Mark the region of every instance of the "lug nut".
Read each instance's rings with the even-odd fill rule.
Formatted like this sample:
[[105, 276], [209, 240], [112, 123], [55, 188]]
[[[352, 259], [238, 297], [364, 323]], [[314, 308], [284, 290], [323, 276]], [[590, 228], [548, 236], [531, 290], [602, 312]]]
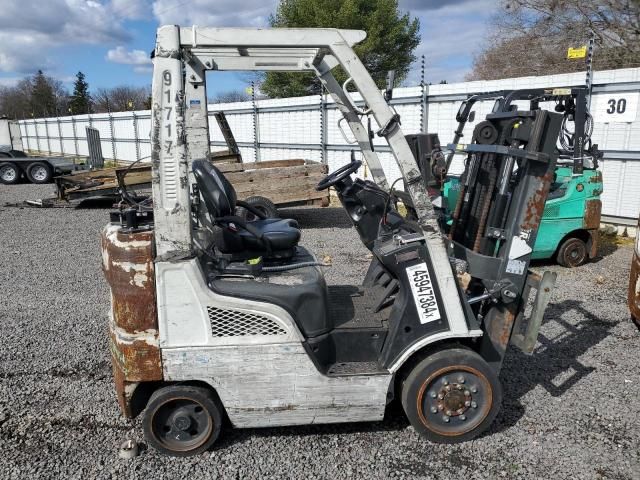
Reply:
[[461, 421], [465, 421], [466, 420], [466, 416], [464, 415], [460, 415], [459, 418]]
[[467, 407], [471, 406], [471, 402], [470, 401], [466, 401], [465, 404], [466, 408]]
[[464, 394], [465, 396], [469, 396], [471, 395], [469, 390], [465, 390]]
[[437, 413], [438, 409], [434, 406], [433, 407], [432, 406], [430, 410], [432, 414], [433, 412], [434, 414]]
[[470, 388], [471, 392], [473, 393], [477, 393], [477, 388], [474, 386]]
[[435, 398], [434, 399], [438, 396], [437, 395], [435, 392], [431, 392], [430, 394], [431, 398]]
[[446, 415], [442, 417], [442, 420], [446, 423], [448, 423], [450, 420], [449, 416], [446, 416]]
[[452, 411], [447, 410], [445, 413], [447, 416], [451, 416], [452, 415]]
[[474, 401], [471, 402], [471, 407], [475, 409], [476, 407], [477, 409], [477, 403]]
[[444, 395], [441, 393], [437, 395], [437, 398], [441, 400], [444, 398]]
[[448, 385], [449, 383], [448, 379], [445, 376], [442, 380], [443, 385]]
[[451, 386], [449, 385], [448, 384], [445, 388], [445, 389], [448, 393], [451, 389]]
[[460, 383], [464, 383], [465, 381], [465, 379], [461, 374], [458, 378], [458, 382]]

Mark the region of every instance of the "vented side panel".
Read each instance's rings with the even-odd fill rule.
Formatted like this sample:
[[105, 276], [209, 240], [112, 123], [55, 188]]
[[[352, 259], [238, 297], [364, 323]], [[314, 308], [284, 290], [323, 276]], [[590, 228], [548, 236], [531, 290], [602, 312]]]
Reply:
[[277, 322], [266, 316], [240, 311], [223, 309], [212, 307], [207, 307], [207, 310], [211, 325], [212, 335], [217, 338], [224, 337], [249, 336], [268, 336], [287, 335], [287, 331], [282, 328]]

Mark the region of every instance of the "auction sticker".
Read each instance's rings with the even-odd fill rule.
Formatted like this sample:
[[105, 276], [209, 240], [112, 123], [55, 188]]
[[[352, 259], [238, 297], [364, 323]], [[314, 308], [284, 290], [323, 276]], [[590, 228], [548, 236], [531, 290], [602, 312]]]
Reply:
[[442, 319], [437, 302], [433, 285], [425, 262], [406, 268], [410, 286], [415, 304], [418, 312], [420, 323], [425, 324]]

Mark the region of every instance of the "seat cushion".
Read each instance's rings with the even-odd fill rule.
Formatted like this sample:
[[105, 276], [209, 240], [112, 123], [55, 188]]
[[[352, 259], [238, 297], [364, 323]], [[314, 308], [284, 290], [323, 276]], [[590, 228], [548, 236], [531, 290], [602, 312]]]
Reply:
[[[257, 220], [251, 223], [252, 226], [259, 230], [262, 234], [270, 243], [272, 250], [285, 250], [294, 248], [297, 244], [300, 238], [301, 234], [296, 221], [292, 219], [282, 219], [268, 218], [270, 219]], [[263, 246], [255, 236], [244, 230], [240, 229], [238, 233], [246, 250], [262, 250]]]

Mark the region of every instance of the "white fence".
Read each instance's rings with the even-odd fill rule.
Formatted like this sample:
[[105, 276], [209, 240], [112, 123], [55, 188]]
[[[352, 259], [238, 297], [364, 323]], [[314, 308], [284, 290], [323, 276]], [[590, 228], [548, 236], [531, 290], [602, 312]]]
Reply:
[[[250, 102], [209, 105], [211, 150], [215, 151], [227, 148], [212, 113], [224, 110], [245, 161], [302, 158], [326, 162], [332, 170], [348, 161], [350, 149], [355, 148], [345, 140], [337, 125], [340, 114], [330, 98], [320, 96], [261, 100]], [[640, 210], [640, 121], [638, 117], [640, 98], [640, 68], [595, 72], [593, 94], [591, 103], [595, 124], [593, 139], [606, 154], [601, 166], [604, 175], [603, 215], [618, 223], [634, 224]], [[92, 126], [100, 131], [103, 153], [106, 158], [130, 161], [149, 159], [150, 153], [150, 111], [137, 111], [25, 120], [20, 122], [23, 145], [28, 150], [47, 154], [88, 155], [85, 127]], [[570, 86], [584, 84], [584, 73], [538, 77], [527, 77], [490, 81], [482, 81], [395, 89], [392, 106], [401, 115], [403, 133], [437, 132], [443, 145], [451, 140], [456, 126], [455, 115], [462, 100], [471, 94], [505, 89]], [[391, 182], [400, 175], [385, 140], [376, 137], [374, 142], [388, 178]], [[494, 102], [478, 102], [476, 109], [476, 122], [481, 121]], [[465, 130], [465, 139], [470, 138], [475, 123], [469, 122]], [[460, 162], [453, 165], [453, 174], [462, 170]]]

